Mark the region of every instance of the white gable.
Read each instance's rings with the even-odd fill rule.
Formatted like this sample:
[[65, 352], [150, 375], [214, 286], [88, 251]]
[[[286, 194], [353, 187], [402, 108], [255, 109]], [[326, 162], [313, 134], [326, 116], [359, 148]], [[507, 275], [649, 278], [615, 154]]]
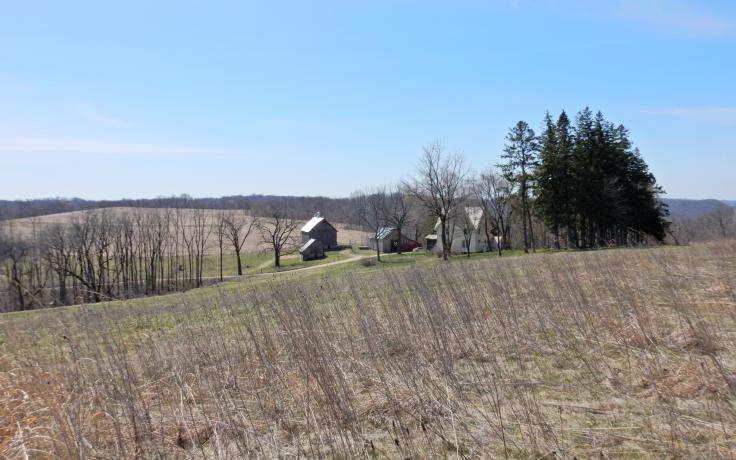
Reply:
[[[468, 220], [471, 225], [473, 230], [479, 230], [483, 217], [483, 208], [478, 206], [469, 206], [464, 208], [465, 215], [467, 216]], [[439, 218], [438, 218], [434, 226], [434, 229], [439, 229], [441, 222]], [[451, 223], [453, 220], [458, 226], [462, 221], [461, 219], [459, 223], [456, 219], [450, 219]], [[464, 223], [461, 224], [464, 226]]]
[[480, 226], [482, 220], [483, 214], [483, 208], [476, 206], [466, 207], [465, 212], [468, 218], [468, 220], [472, 226], [474, 230], [478, 230]]

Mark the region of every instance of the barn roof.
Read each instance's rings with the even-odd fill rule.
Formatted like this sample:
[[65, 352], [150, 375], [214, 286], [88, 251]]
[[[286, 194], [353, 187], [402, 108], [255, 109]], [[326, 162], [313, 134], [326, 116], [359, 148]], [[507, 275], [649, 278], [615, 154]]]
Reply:
[[300, 247], [299, 252], [302, 253], [311, 247], [313, 244], [318, 243], [320, 243], [315, 239], [313, 238], [309, 240], [304, 244]]
[[379, 239], [384, 239], [388, 237], [395, 229], [394, 227], [384, 227], [380, 228], [376, 235], [378, 240]]
[[309, 232], [317, 226], [320, 222], [324, 221], [326, 220], [322, 217], [316, 216], [312, 218], [302, 227], [301, 231], [304, 232]]
[[316, 226], [323, 222], [328, 225], [336, 231], [338, 230], [323, 217], [317, 212], [314, 217], [313, 217], [301, 228], [301, 232], [308, 233], [312, 231]]

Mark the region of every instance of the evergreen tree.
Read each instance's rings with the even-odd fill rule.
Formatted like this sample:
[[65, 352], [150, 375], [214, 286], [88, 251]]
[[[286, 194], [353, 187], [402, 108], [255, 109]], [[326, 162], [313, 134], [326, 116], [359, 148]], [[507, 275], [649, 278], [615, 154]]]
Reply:
[[594, 115], [587, 107], [578, 113], [574, 130], [571, 136], [569, 119], [563, 111], [555, 126], [549, 114], [545, 117], [543, 131], [539, 139], [540, 149], [539, 162], [536, 172], [536, 210], [558, 239], [563, 226], [567, 233], [568, 244], [572, 243], [579, 247], [594, 247], [613, 243], [618, 244], [641, 243], [643, 235], [650, 235], [661, 241], [666, 235], [668, 210], [658, 198], [663, 193], [637, 149], [633, 150], [628, 131], [623, 125], [615, 125], [607, 121], [600, 111]]
[[575, 217], [576, 239], [576, 246], [581, 247], [586, 247], [587, 222], [585, 216], [589, 215], [589, 210], [591, 206], [591, 200], [587, 193], [590, 183], [590, 165], [592, 137], [592, 114], [587, 107], [577, 114], [573, 135], [574, 142], [572, 163], [573, 173], [576, 179], [573, 197], [573, 212]]
[[557, 150], [557, 156], [558, 168], [556, 168], [556, 187], [559, 195], [557, 205], [562, 215], [562, 221], [566, 231], [566, 245], [569, 249], [571, 243], [575, 241], [575, 235], [574, 204], [576, 180], [574, 175], [573, 162], [573, 158], [574, 142], [570, 130], [570, 121], [565, 111], [562, 111], [557, 121], [556, 128]]
[[659, 200], [659, 195], [664, 193], [662, 188], [656, 182], [655, 178], [642, 158], [638, 149], [634, 149], [632, 153], [628, 151], [627, 158], [624, 195], [629, 213], [626, 225], [637, 233], [632, 236], [638, 244], [641, 234], [648, 234], [660, 241], [665, 238], [668, 225], [666, 218], [669, 214], [667, 206]]
[[520, 199], [522, 224], [524, 244], [524, 249], [527, 254], [530, 247], [534, 250], [534, 242], [530, 211], [529, 210], [529, 192], [533, 185], [533, 180], [538, 162], [538, 143], [534, 132], [525, 121], [520, 121], [510, 129], [506, 138], [507, 142], [504, 148], [504, 152], [501, 157], [507, 162], [498, 165], [501, 169], [505, 178], [517, 188]]
[[563, 183], [560, 179], [563, 174], [557, 129], [548, 111], [545, 117], [543, 130], [539, 137], [539, 165], [536, 171], [536, 196], [535, 205], [545, 223], [555, 236], [555, 245], [559, 250], [559, 241], [560, 229], [565, 223], [565, 213], [561, 203], [564, 197]]

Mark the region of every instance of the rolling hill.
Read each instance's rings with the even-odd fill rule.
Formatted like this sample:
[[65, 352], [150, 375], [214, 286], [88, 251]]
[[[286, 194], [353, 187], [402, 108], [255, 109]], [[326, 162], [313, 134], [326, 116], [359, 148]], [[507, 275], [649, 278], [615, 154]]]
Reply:
[[727, 202], [714, 199], [695, 200], [689, 199], [671, 199], [667, 198], [662, 200], [669, 206], [670, 214], [674, 216], [681, 216], [691, 218], [695, 218], [714, 211], [718, 209], [729, 205], [733, 206], [736, 205], [736, 201]]

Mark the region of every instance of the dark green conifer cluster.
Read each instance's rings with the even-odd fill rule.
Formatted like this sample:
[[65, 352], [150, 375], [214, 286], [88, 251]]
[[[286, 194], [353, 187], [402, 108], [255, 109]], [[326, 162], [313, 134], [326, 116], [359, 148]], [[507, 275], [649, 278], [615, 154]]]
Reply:
[[[532, 189], [533, 202], [532, 208], [554, 234], [558, 243], [571, 247], [594, 247], [614, 244], [619, 245], [640, 243], [649, 237], [661, 241], [666, 237], [668, 210], [659, 198], [663, 191], [636, 148], [632, 146], [627, 129], [622, 125], [616, 125], [606, 120], [600, 112], [594, 114], [587, 107], [577, 114], [574, 127], [564, 110], [555, 122], [548, 112], [544, 120], [541, 134], [536, 138], [535, 157], [528, 161], [524, 188]], [[502, 166], [509, 180], [519, 179], [506, 154], [507, 163]], [[508, 139], [513, 147], [513, 135], [518, 129], [518, 123], [510, 132]]]

